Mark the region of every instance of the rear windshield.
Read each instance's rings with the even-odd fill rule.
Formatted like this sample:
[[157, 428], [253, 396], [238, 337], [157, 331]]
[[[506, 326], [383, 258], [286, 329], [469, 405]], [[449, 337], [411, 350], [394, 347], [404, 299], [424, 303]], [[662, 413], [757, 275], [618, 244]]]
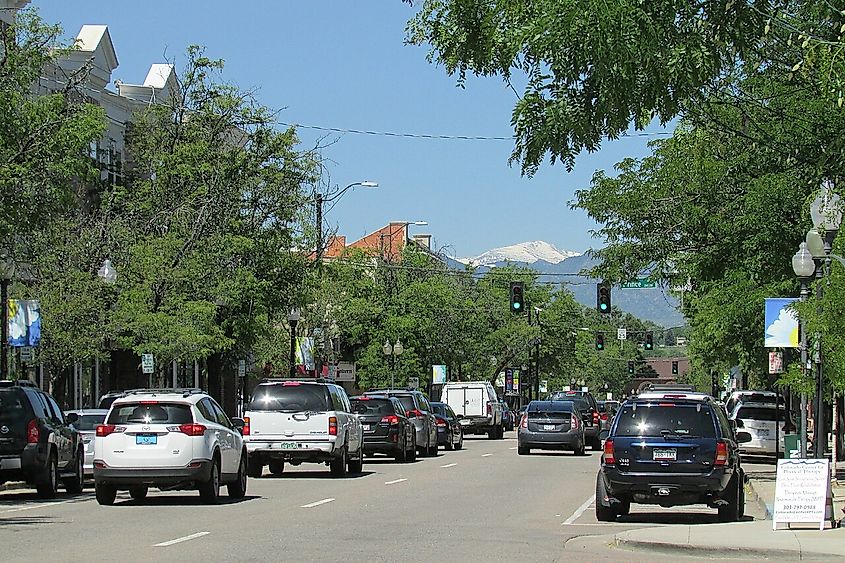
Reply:
[[446, 408], [446, 404], [436, 404], [432, 403], [432, 408], [435, 414], [442, 416], [447, 416]]
[[571, 401], [535, 401], [530, 403], [527, 410], [530, 414], [541, 413], [571, 413], [573, 405]]
[[715, 438], [715, 429], [713, 417], [709, 406], [701, 404], [664, 406], [637, 404], [635, 409], [633, 405], [625, 405], [617, 416], [616, 436], [659, 436], [664, 435]]
[[[743, 406], [739, 408], [736, 418], [746, 420], [775, 421], [776, 412], [776, 408], [754, 407], [749, 407]], [[783, 408], [777, 410], [779, 415], [778, 420], [782, 422], [786, 420], [786, 410]]]
[[307, 384], [294, 385], [286, 384], [267, 384], [256, 387], [248, 410], [261, 411], [259, 410], [270, 411], [297, 412], [309, 411], [322, 412], [334, 409], [325, 387], [321, 385]]
[[106, 415], [105, 413], [101, 414], [86, 414], [80, 415], [78, 420], [73, 425], [78, 431], [94, 431], [97, 425], [104, 423]]
[[6, 425], [20, 423], [27, 419], [27, 408], [24, 403], [25, 399], [22, 391], [18, 389], [0, 389], [0, 422]]
[[416, 409], [414, 402], [413, 396], [409, 395], [403, 395], [401, 396], [396, 396], [396, 398], [400, 400], [404, 407], [406, 411], [412, 410]]
[[360, 415], [375, 414], [394, 414], [394, 409], [392, 403], [389, 399], [351, 399], [352, 412]]
[[193, 419], [190, 407], [184, 404], [152, 403], [133, 402], [125, 403], [114, 406], [108, 415], [108, 424], [125, 424], [129, 423], [158, 424], [164, 423], [175, 424], [185, 424], [192, 423]]

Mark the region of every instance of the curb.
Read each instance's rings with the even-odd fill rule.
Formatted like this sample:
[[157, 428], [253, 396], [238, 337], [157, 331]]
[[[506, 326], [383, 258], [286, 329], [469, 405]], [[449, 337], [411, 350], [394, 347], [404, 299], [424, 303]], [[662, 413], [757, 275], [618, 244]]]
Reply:
[[806, 553], [797, 550], [771, 549], [759, 549], [736, 547], [703, 548], [695, 545], [664, 542], [654, 542], [620, 537], [621, 533], [614, 536], [616, 548], [670, 555], [682, 554], [688, 556], [713, 558], [744, 559], [782, 559], [793, 560], [801, 558], [829, 558], [835, 554], [817, 553], [810, 552]]
[[0, 484], [0, 492], [4, 491], [8, 491], [26, 489], [31, 488], [27, 483], [23, 482], [9, 482], [11, 483]]
[[765, 515], [765, 520], [772, 520], [773, 514], [773, 506], [767, 504], [761, 496], [757, 492], [754, 487], [753, 480], [749, 479], [746, 488], [746, 498], [753, 500]]

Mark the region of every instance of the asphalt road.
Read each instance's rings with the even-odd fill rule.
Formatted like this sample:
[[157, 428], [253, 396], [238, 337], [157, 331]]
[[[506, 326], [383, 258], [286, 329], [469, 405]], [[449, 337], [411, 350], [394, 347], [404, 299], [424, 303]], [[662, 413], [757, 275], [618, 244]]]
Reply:
[[631, 515], [616, 523], [598, 523], [594, 518], [593, 497], [599, 452], [580, 457], [558, 451], [518, 457], [512, 431], [502, 440], [467, 438], [464, 451], [442, 452], [435, 458], [422, 458], [411, 464], [399, 464], [382, 457], [366, 458], [363, 475], [339, 479], [330, 477], [327, 466], [308, 464], [286, 468], [284, 475], [249, 479], [247, 498], [229, 503], [223, 488], [223, 502], [216, 506], [202, 505], [195, 491], [165, 492], [152, 491], [140, 504], [121, 492], [114, 507], [99, 507], [90, 489], [76, 498], [61, 494], [55, 501], [39, 501], [32, 491], [8, 491], [0, 495], [0, 561], [79, 561], [83, 560], [156, 561], [556, 561], [580, 556], [593, 560], [655, 561], [661, 556], [610, 549], [608, 533], [644, 526], [716, 522], [715, 510], [695, 507], [673, 509], [633, 506]]

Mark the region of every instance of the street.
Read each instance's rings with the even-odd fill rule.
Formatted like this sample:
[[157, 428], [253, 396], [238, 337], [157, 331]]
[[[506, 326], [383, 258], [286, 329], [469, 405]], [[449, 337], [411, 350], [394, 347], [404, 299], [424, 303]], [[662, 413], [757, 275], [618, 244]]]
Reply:
[[4, 548], [3, 561], [73, 561], [110, 558], [125, 561], [273, 560], [312, 561], [558, 561], [584, 554], [590, 560], [645, 560], [661, 559], [660, 555], [609, 548], [607, 540], [593, 541], [583, 536], [599, 536], [644, 526], [716, 522], [715, 511], [703, 507], [655, 508], [634, 505], [631, 515], [614, 524], [596, 522], [592, 503], [599, 453], [590, 451], [584, 458], [561, 452], [544, 452], [518, 457], [512, 431], [503, 440], [491, 441], [481, 437], [468, 437], [463, 451], [441, 452], [436, 458], [423, 458], [412, 464], [398, 464], [384, 457], [367, 458], [362, 476], [334, 479], [320, 466], [285, 467], [284, 476], [250, 479], [246, 500], [230, 503], [224, 493], [220, 506], [202, 506], [196, 491], [164, 492], [152, 491], [146, 500], [138, 504], [124, 492], [113, 507], [98, 506], [89, 487], [80, 498], [61, 496], [55, 501], [41, 501], [29, 490], [0, 493], [0, 539]]

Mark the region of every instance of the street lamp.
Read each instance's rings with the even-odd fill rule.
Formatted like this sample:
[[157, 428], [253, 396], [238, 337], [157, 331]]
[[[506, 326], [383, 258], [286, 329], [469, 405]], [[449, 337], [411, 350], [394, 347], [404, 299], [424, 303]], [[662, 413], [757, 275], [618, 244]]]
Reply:
[[8, 327], [9, 321], [8, 312], [8, 289], [14, 275], [15, 267], [15, 261], [7, 254], [3, 254], [0, 258], [0, 306], [2, 309], [2, 330], [0, 330], [2, 341], [0, 348], [0, 379], [8, 379], [9, 375], [9, 367], [8, 363], [9, 357], [9, 340]]
[[[792, 265], [795, 275], [799, 278], [800, 286], [800, 302], [806, 301], [809, 293], [808, 282], [815, 272], [816, 268], [813, 255], [808, 248], [809, 244], [805, 241], [799, 245], [799, 249], [792, 258]], [[802, 459], [806, 458], [807, 450], [807, 398], [806, 393], [802, 391], [801, 395], [800, 440], [800, 453]], [[800, 349], [802, 375], [806, 373], [807, 363], [807, 341], [805, 328], [799, 317]], [[807, 236], [809, 241], [810, 233], [814, 234], [821, 243], [820, 237], [816, 231], [810, 231]]]
[[391, 375], [391, 389], [395, 389], [395, 366], [396, 358], [404, 352], [404, 348], [400, 340], [397, 338], [396, 342], [391, 346], [389, 340], [386, 340], [382, 350], [386, 357], [390, 357]]
[[318, 267], [321, 265], [323, 250], [323, 204], [339, 200], [349, 189], [358, 186], [369, 188], [377, 188], [379, 184], [373, 181], [359, 181], [350, 184], [338, 192], [328, 197], [321, 193], [317, 193], [315, 198], [316, 212], [317, 245], [316, 248], [316, 260]]
[[102, 265], [98, 270], [97, 274], [106, 284], [111, 285], [115, 283], [117, 278], [117, 274], [110, 260], [105, 258]]
[[300, 308], [292, 308], [289, 313], [288, 318], [290, 329], [290, 377], [292, 378], [296, 377], [296, 334], [295, 330], [297, 324], [300, 319]]

